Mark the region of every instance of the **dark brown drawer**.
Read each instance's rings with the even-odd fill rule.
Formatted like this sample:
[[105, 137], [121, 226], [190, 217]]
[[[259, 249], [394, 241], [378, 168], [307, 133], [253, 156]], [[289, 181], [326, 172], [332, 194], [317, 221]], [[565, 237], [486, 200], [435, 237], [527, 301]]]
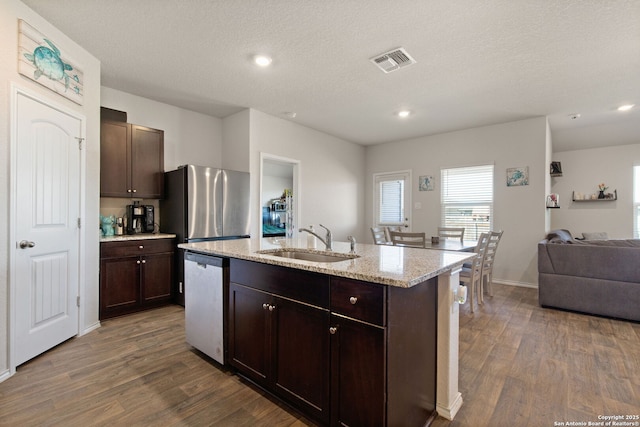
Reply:
[[111, 242], [102, 242], [100, 246], [100, 258], [106, 258], [145, 255], [155, 253], [174, 252], [174, 239], [170, 238], [165, 239], [158, 239], [138, 240]]
[[385, 326], [386, 322], [385, 309], [385, 287], [381, 285], [348, 279], [333, 277], [331, 281], [331, 311], [335, 313], [339, 314], [376, 325]]
[[267, 292], [279, 296], [313, 305], [325, 309], [329, 309], [329, 276], [296, 269], [230, 258], [230, 281], [239, 284]]

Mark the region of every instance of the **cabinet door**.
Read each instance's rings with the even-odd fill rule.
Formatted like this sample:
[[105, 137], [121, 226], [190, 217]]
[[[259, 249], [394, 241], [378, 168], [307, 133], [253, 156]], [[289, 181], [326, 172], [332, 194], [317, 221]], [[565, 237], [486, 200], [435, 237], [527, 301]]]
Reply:
[[100, 173], [100, 192], [102, 197], [129, 197], [132, 195], [127, 191], [130, 189], [131, 173], [131, 162], [129, 142], [130, 140], [130, 128], [128, 124], [119, 122], [101, 121], [100, 161], [101, 166]]
[[331, 339], [331, 402], [332, 406], [331, 425], [368, 426], [385, 426], [385, 329], [345, 318], [331, 315], [331, 325], [335, 332]]
[[140, 266], [138, 257], [126, 257], [122, 258], [116, 258], [104, 259], [101, 261], [100, 278], [100, 319], [102, 319], [134, 311], [138, 308], [140, 302], [139, 281], [139, 276]]
[[141, 282], [142, 294], [142, 301], [143, 305], [154, 305], [167, 302], [171, 300], [171, 293], [173, 273], [173, 253], [161, 253], [142, 256]]
[[163, 131], [136, 125], [131, 125], [131, 180], [132, 196], [157, 199], [162, 198], [163, 194], [163, 182], [164, 162], [163, 143], [164, 133]]
[[268, 308], [271, 304], [271, 295], [233, 283], [230, 283], [229, 292], [229, 318], [228, 322], [229, 336], [229, 347], [228, 351], [230, 364], [243, 374], [257, 383], [266, 386], [268, 371], [271, 361], [270, 352], [271, 348], [269, 338], [271, 332], [270, 319]]
[[326, 423], [329, 421], [329, 315], [328, 311], [292, 301], [274, 297], [271, 311], [273, 330], [273, 377], [271, 383], [275, 387], [275, 391], [306, 412]]

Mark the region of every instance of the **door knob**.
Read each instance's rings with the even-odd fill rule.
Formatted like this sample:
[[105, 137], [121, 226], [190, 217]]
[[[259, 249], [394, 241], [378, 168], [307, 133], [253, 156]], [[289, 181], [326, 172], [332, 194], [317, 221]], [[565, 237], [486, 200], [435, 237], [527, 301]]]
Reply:
[[35, 242], [24, 240], [23, 240], [19, 242], [19, 247], [22, 249], [31, 248], [35, 246]]

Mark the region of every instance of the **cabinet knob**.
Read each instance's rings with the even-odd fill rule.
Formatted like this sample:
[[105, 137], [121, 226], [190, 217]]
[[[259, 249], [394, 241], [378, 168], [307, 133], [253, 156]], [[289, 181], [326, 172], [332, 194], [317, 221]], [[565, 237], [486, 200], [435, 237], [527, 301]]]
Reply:
[[269, 305], [269, 311], [272, 312], [276, 307], [275, 305]]
[[135, 193], [138, 191], [135, 189], [133, 189], [132, 192]]
[[143, 245], [139, 245], [139, 249], [143, 249], [145, 247]]
[[145, 264], [146, 262], [147, 261], [143, 259], [142, 262], [142, 264]]
[[268, 309], [269, 308], [269, 304], [265, 303], [262, 305], [262, 306], [264, 310]]
[[130, 193], [133, 191], [130, 189], [128, 189], [127, 192]]
[[336, 333], [338, 328], [336, 327], [330, 327], [329, 329], [329, 333], [333, 335]]
[[353, 296], [349, 298], [349, 302], [353, 305], [355, 305], [357, 302], [358, 298], [354, 296]]
[[137, 264], [141, 264], [141, 261], [139, 260], [136, 261]]

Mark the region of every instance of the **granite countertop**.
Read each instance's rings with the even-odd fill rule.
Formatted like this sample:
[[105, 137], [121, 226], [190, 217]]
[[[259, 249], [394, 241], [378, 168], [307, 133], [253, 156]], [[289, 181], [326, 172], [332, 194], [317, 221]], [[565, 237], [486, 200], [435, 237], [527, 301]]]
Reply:
[[100, 236], [100, 242], [117, 242], [137, 240], [158, 239], [174, 238], [177, 236], [175, 234], [159, 233], [139, 233], [141, 234], [128, 235]]
[[[260, 238], [184, 243], [178, 245], [181, 249], [207, 254], [247, 260], [293, 268], [388, 285], [407, 288], [444, 273], [461, 267], [463, 263], [475, 257], [474, 253], [367, 244], [357, 243], [356, 250], [357, 258], [331, 263], [309, 261], [285, 258], [256, 252], [273, 249], [294, 248], [307, 249], [306, 237], [295, 239], [275, 238]], [[349, 254], [350, 243], [333, 241], [333, 252]], [[308, 249], [308, 251], [323, 251], [324, 245], [319, 241], [316, 249]]]

